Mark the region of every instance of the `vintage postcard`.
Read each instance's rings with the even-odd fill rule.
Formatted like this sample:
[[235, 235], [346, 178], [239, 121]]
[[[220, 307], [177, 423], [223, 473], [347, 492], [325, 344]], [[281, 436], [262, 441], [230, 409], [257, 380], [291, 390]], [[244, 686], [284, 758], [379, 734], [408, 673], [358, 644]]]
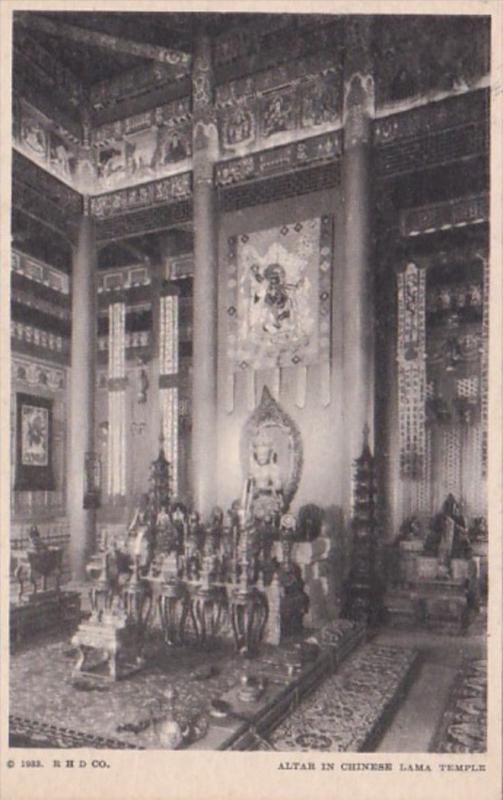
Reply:
[[433, 2], [178, 2], [167, 0], [5, 0], [1, 5], [0, 385], [1, 645], [0, 795], [7, 800], [240, 800], [501, 798], [501, 659], [502, 393], [503, 5], [495, 0]]

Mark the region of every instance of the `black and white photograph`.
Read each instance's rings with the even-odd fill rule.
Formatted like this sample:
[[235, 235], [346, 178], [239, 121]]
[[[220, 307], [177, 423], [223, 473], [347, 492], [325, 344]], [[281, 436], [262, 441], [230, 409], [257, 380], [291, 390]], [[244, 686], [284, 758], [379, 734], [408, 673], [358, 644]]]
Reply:
[[266, 752], [276, 781], [283, 771], [313, 770], [426, 769], [429, 753], [484, 773], [488, 751], [488, 641], [491, 637], [491, 537], [501, 537], [501, 520], [489, 513], [490, 481], [491, 291], [501, 266], [490, 249], [491, 192], [501, 193], [501, 177], [491, 173], [493, 99], [501, 94], [501, 63], [491, 63], [494, 3], [473, 3], [474, 14], [444, 3], [441, 13], [422, 13], [421, 2], [401, 13], [385, 13], [386, 2], [363, 13], [314, 12], [300, 2], [279, 13], [261, 2], [255, 11], [165, 4], [17, 4], [10, 16], [10, 119], [10, 159], [9, 258], [3, 262], [11, 343], [0, 364], [10, 383], [2, 420], [8, 429], [10, 512], [3, 527], [2, 579], [8, 598], [8, 778], [22, 767], [21, 752], [46, 770], [70, 759], [113, 765], [113, 751], [207, 751]]

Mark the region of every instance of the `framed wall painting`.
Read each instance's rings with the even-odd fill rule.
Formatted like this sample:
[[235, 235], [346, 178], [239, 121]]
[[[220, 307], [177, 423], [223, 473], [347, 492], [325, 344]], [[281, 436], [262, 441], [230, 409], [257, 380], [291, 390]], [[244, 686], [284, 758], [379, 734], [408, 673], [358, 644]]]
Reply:
[[53, 400], [17, 392], [16, 397], [16, 468], [14, 489], [18, 491], [52, 491], [56, 488], [53, 469], [53, 421], [52, 416], [53, 408]]

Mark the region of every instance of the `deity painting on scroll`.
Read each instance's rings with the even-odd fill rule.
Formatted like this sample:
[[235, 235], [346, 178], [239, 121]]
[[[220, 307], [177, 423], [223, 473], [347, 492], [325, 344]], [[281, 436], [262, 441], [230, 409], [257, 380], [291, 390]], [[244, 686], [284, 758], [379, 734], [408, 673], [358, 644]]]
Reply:
[[330, 272], [332, 251], [331, 218], [316, 218], [242, 235], [229, 240], [228, 284], [228, 356], [234, 368], [255, 370], [314, 364], [328, 356], [330, 341]]
[[[303, 405], [307, 380], [307, 366], [322, 364], [321, 395], [324, 403], [328, 403], [330, 333], [332, 243], [332, 217], [324, 216], [239, 235], [228, 240], [227, 318], [228, 322], [227, 354], [230, 364], [232, 387], [235, 373], [246, 372], [252, 408], [254, 404], [254, 375], [257, 370], [273, 370], [275, 377], [270, 388], [275, 396], [279, 393], [279, 369], [287, 367], [297, 368], [298, 405]], [[232, 400], [227, 407], [232, 411]]]

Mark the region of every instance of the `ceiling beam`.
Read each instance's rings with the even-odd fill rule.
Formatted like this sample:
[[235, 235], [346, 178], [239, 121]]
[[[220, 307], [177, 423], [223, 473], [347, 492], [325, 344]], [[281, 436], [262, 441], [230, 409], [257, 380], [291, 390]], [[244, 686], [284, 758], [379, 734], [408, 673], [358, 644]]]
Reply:
[[171, 65], [182, 73], [188, 72], [191, 64], [191, 55], [182, 51], [142, 42], [135, 41], [121, 37], [108, 34], [53, 20], [42, 15], [29, 13], [16, 16], [16, 21], [26, 26], [56, 37], [61, 37], [68, 41], [72, 41], [82, 44], [102, 48], [114, 52], [118, 52]]

